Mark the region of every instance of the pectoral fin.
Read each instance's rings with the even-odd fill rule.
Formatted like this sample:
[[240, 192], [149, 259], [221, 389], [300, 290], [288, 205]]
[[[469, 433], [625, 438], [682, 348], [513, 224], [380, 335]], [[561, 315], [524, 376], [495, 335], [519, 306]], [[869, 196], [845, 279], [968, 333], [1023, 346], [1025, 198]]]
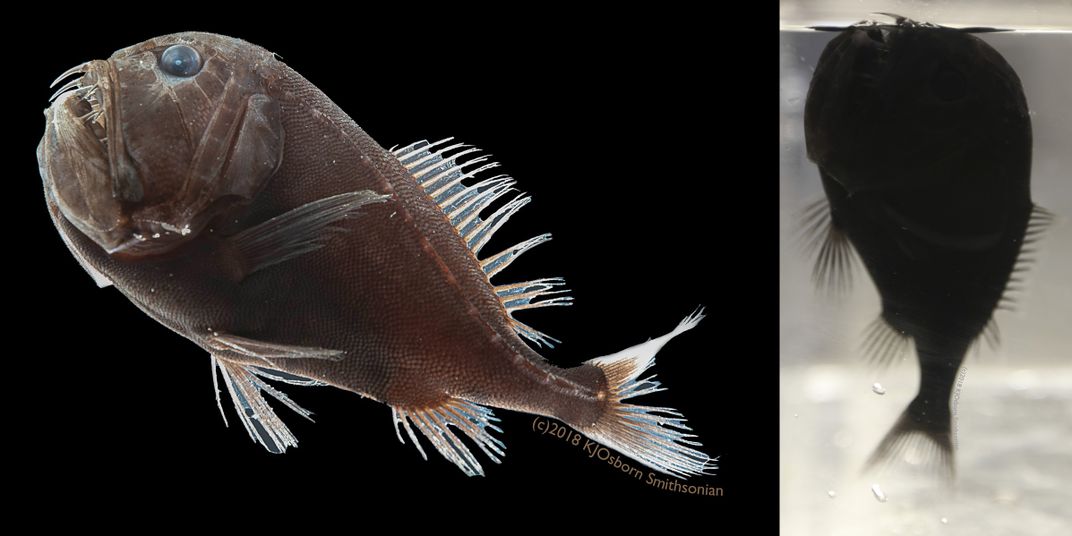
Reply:
[[262, 369], [232, 362], [212, 355], [213, 383], [216, 393], [216, 402], [226, 425], [227, 421], [222, 405], [216, 371], [222, 372], [224, 383], [233, 401], [237, 415], [252, 439], [271, 453], [282, 453], [289, 447], [297, 447], [298, 441], [261, 394], [266, 393], [300, 415], [312, 421], [311, 413], [297, 404], [286, 395], [264, 382], [259, 376], [264, 376]]
[[808, 206], [802, 214], [801, 238], [806, 252], [815, 258], [812, 279], [817, 289], [823, 290], [835, 295], [846, 293], [852, 286], [852, 272], [855, 260], [854, 251], [846, 233], [833, 219], [828, 201], [824, 198]]
[[344, 230], [331, 225], [354, 214], [364, 206], [385, 201], [390, 197], [366, 190], [335, 195], [308, 203], [236, 234], [228, 239], [234, 250], [241, 268], [241, 278], [261, 270], [292, 259], [323, 247], [330, 236]]

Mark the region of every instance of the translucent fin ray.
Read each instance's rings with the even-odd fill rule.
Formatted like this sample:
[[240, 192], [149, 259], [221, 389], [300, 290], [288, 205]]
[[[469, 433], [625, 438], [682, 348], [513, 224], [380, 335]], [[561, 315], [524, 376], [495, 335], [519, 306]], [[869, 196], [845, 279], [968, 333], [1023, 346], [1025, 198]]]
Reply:
[[345, 351], [313, 347], [309, 347], [290, 345], [260, 341], [224, 333], [217, 333], [208, 339], [208, 347], [219, 352], [232, 352], [241, 356], [257, 358], [270, 363], [272, 359], [321, 359], [335, 361], [342, 359], [345, 355]]
[[[500, 166], [497, 162], [489, 162], [487, 156], [473, 156], [479, 149], [460, 143], [451, 143], [452, 137], [432, 143], [423, 140], [398, 148], [392, 148], [392, 152], [440, 209], [476, 258], [503, 225], [532, 199], [521, 193], [500, 206], [485, 218], [480, 215], [513, 189], [515, 181], [507, 175], [498, 175], [470, 184], [463, 182], [481, 173]], [[573, 298], [561, 295], [565, 290], [550, 288], [562, 285], [561, 277], [494, 287], [516, 333], [538, 346], [552, 346], [559, 341], [514, 319], [512, 313], [518, 310], [570, 304]], [[535, 246], [550, 240], [550, 234], [544, 234], [522, 242], [479, 261], [488, 280], [507, 267], [522, 254]], [[552, 298], [539, 300], [553, 294], [557, 295]]]
[[504, 250], [481, 261], [482, 268], [489, 279], [507, 267], [519, 256], [533, 247], [551, 240], [551, 235], [548, 233], [529, 239]]
[[426, 461], [427, 457], [410, 424], [420, 431], [439, 453], [457, 466], [468, 476], [484, 476], [483, 467], [465, 444], [451, 428], [459, 430], [470, 439], [495, 463], [501, 463], [500, 458], [505, 455], [503, 442], [490, 434], [489, 429], [501, 433], [502, 429], [491, 423], [500, 420], [494, 417], [490, 409], [459, 399], [450, 399], [445, 403], [435, 407], [420, 409], [409, 409], [392, 406], [392, 417], [395, 430], [400, 442], [405, 443], [400, 432], [399, 424], [406, 430], [407, 435]]
[[384, 202], [390, 197], [366, 190], [340, 194], [311, 202], [235, 234], [229, 240], [237, 249], [245, 266], [245, 276], [320, 248], [331, 234], [342, 229], [330, 225], [351, 215], [367, 204]]
[[831, 216], [828, 201], [823, 198], [807, 206], [800, 215], [801, 225], [799, 239], [805, 252], [815, 258], [812, 274], [812, 279], [817, 289], [836, 295], [843, 294], [849, 291], [852, 285], [852, 273], [855, 262], [855, 253], [850, 241], [842, 229], [835, 225]]
[[[567, 306], [572, 304], [572, 297], [560, 295], [569, 291], [559, 288], [565, 285], [565, 281], [561, 278], [545, 278], [526, 282], [496, 286], [495, 291], [508, 312], [533, 308], [552, 306]], [[538, 300], [555, 294], [554, 298]]]
[[911, 339], [907, 334], [892, 327], [885, 319], [880, 316], [870, 323], [864, 330], [864, 337], [860, 348], [863, 354], [871, 362], [880, 367], [886, 367], [899, 358], [903, 358], [911, 348]]
[[583, 434], [657, 471], [681, 478], [710, 474], [717, 468], [717, 458], [711, 458], [696, 448], [702, 446], [695, 438], [681, 413], [671, 408], [642, 406], [624, 403], [628, 399], [663, 390], [653, 376], [640, 380], [640, 376], [654, 365], [656, 353], [671, 339], [695, 326], [704, 317], [701, 308], [686, 318], [670, 333], [611, 355], [589, 360], [585, 364], [597, 366], [605, 373], [610, 391], [606, 412], [592, 425], [577, 427]]
[[227, 421], [223, 411], [216, 371], [220, 371], [227, 389], [235, 406], [235, 410], [241, 422], [253, 441], [260, 444], [268, 451], [274, 453], [282, 453], [289, 447], [297, 447], [298, 441], [264, 398], [263, 393], [267, 394], [303, 417], [312, 420], [311, 413], [297, 404], [286, 395], [260, 379], [256, 368], [245, 365], [232, 363], [212, 355], [213, 385], [216, 392], [217, 404], [226, 425]]
[[1053, 213], [1035, 204], [1032, 209], [1018, 255], [1012, 271], [1012, 275], [1007, 282], [996, 309], [1010, 311], [1015, 311], [1016, 297], [1024, 289], [1021, 285], [1023, 281], [1022, 275], [1035, 261], [1035, 245], [1043, 236], [1047, 230], [1054, 222], [1056, 218]]
[[316, 380], [307, 378], [282, 371], [260, 367], [250, 367], [249, 371], [262, 378], [294, 385], [303, 386], [326, 386], [326, 383]]

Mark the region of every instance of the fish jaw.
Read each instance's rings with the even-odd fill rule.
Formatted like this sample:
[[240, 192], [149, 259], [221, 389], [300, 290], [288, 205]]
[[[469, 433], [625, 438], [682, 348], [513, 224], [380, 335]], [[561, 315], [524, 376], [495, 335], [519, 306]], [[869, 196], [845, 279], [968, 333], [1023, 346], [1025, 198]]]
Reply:
[[107, 251], [116, 250], [129, 238], [128, 219], [124, 214], [121, 198], [117, 196], [113, 160], [109, 155], [109, 139], [114, 139], [114, 121], [109, 120], [111, 96], [107, 62], [97, 60], [85, 63], [68, 71], [64, 75], [81, 74], [79, 78], [61, 87], [53, 97], [53, 103], [45, 110], [46, 130], [37, 150], [39, 169], [45, 187], [67, 220]]

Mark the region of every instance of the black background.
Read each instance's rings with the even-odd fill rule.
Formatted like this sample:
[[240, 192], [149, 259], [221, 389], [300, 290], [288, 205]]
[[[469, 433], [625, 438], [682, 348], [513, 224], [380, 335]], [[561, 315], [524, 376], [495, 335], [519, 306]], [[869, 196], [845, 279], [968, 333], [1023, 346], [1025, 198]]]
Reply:
[[[223, 16], [201, 7], [196, 11], [166, 10], [145, 19], [50, 17], [50, 26], [36, 30], [18, 54], [18, 83], [7, 87], [27, 94], [6, 99], [17, 114], [7, 121], [17, 172], [8, 176], [16, 217], [8, 221], [15, 275], [6, 278], [20, 320], [8, 325], [9, 353], [15, 431], [4, 436], [18, 451], [10, 466], [28, 506], [84, 512], [74, 519], [110, 521], [137, 511], [176, 508], [193, 517], [222, 507], [246, 517], [291, 512], [302, 519], [383, 515], [380, 502], [412, 510], [430, 504], [451, 504], [457, 520], [509, 511], [517, 522], [553, 528], [575, 513], [598, 520], [669, 519], [654, 509], [667, 508], [677, 520], [734, 533], [731, 523], [747, 520], [750, 534], [773, 533], [777, 506], [777, 312], [774, 12], [710, 15], [669, 9], [586, 13], [557, 7], [447, 14], [409, 10], [298, 16]], [[654, 370], [668, 390], [636, 402], [672, 406], [685, 413], [709, 454], [720, 457], [718, 475], [689, 481], [722, 488], [724, 497], [693, 496], [654, 489], [593, 458], [569, 443], [533, 432], [531, 416], [499, 410], [508, 454], [501, 466], [485, 462], [486, 478], [468, 478], [434, 452], [428, 462], [394, 437], [388, 407], [330, 388], [286, 387], [294, 400], [315, 413], [315, 425], [281, 408], [301, 447], [275, 457], [250, 441], [224, 398], [231, 426], [224, 428], [214, 401], [207, 354], [146, 317], [114, 289], [97, 289], [64, 247], [46, 214], [34, 155], [52, 78], [71, 66], [160, 34], [190, 29], [224, 33], [266, 47], [315, 84], [383, 146], [451, 136], [489, 151], [535, 200], [497, 234], [487, 253], [546, 231], [555, 236], [496, 277], [498, 282], [549, 276], [565, 276], [576, 305], [522, 313], [522, 320], [565, 342], [542, 355], [565, 367], [662, 335], [701, 303], [709, 317], [663, 349]]]

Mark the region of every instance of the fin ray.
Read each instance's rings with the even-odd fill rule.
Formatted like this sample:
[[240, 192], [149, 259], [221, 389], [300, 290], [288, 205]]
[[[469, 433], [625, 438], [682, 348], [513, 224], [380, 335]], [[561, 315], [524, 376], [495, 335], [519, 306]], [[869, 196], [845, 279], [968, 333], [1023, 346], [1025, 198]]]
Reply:
[[906, 410], [872, 453], [865, 464], [864, 471], [882, 469], [901, 460], [931, 469], [951, 479], [955, 475], [954, 458], [954, 448], [950, 429], [932, 429], [912, 418], [908, 410]]
[[391, 405], [393, 423], [400, 442], [404, 442], [398, 427], [399, 423], [404, 427], [410, 439], [426, 461], [427, 457], [410, 425], [416, 427], [440, 454], [453, 463], [468, 476], [484, 476], [483, 468], [478, 460], [450, 427], [455, 428], [470, 439], [495, 463], [501, 463], [501, 457], [505, 455], [505, 446], [502, 441], [489, 434], [488, 429], [500, 432], [503, 431], [492, 423], [499, 420], [493, 416], [491, 409], [460, 399], [452, 398], [438, 406], [420, 409], [408, 409]]
[[911, 338], [906, 334], [890, 325], [883, 317], [879, 316], [864, 329], [865, 334], [860, 346], [862, 353], [870, 361], [881, 368], [887, 367], [899, 357], [903, 357], [911, 348]]
[[798, 238], [807, 254], [814, 257], [812, 279], [817, 289], [838, 295], [848, 292], [852, 286], [852, 274], [856, 261], [855, 251], [845, 232], [833, 220], [828, 202], [824, 197], [807, 206], [800, 214], [801, 230]]
[[240, 421], [253, 441], [260, 444], [268, 451], [274, 453], [282, 453], [289, 447], [297, 447], [298, 441], [286, 425], [278, 416], [261, 394], [266, 393], [303, 417], [312, 420], [311, 413], [297, 404], [286, 395], [265, 383], [246, 365], [233, 363], [210, 354], [213, 368], [213, 381], [218, 406], [226, 424], [227, 420], [223, 411], [216, 374], [217, 369], [222, 373], [224, 384], [230, 394]]
[[1033, 205], [1020, 249], [1010, 277], [1000, 299], [997, 309], [1009, 311], [1014, 311], [1017, 297], [1023, 289], [1021, 285], [1023, 279], [1018, 275], [1027, 271], [1030, 265], [1034, 264], [1036, 251], [1035, 244], [1042, 239], [1047, 230], [1054, 222], [1056, 218], [1052, 212], [1038, 205]]
[[522, 242], [504, 250], [481, 261], [482, 268], [489, 279], [507, 267], [519, 256], [533, 247], [551, 240], [551, 234], [545, 233]]
[[271, 364], [272, 359], [320, 359], [332, 361], [344, 359], [345, 351], [313, 347], [308, 347], [267, 342], [224, 333], [216, 333], [208, 339], [207, 344], [212, 350], [221, 353], [231, 353], [246, 357], [256, 358]]
[[342, 230], [330, 225], [352, 215], [365, 205], [386, 201], [390, 197], [366, 190], [335, 195], [306, 204], [235, 234], [228, 239], [236, 248], [245, 266], [244, 276], [297, 257], [323, 247], [324, 242], [329, 235], [326, 231]]
[[[498, 175], [467, 185], [464, 181], [499, 166], [498, 162], [489, 162], [486, 155], [474, 156], [480, 149], [461, 143], [452, 143], [453, 138], [447, 138], [434, 143], [423, 140], [398, 148], [393, 148], [392, 152], [412, 176], [414, 180], [437, 205], [478, 261], [490, 283], [490, 278], [509, 266], [518, 256], [535, 246], [550, 240], [550, 234], [545, 234], [529, 239], [481, 260], [478, 256], [481, 250], [510, 218], [531, 201], [530, 197], [522, 193], [500, 206], [485, 219], [480, 215], [513, 189], [515, 181], [507, 175]], [[514, 331], [538, 347], [545, 346], [552, 347], [559, 341], [514, 319], [510, 314], [518, 310], [552, 306], [571, 305], [572, 297], [558, 295], [566, 292], [546, 286], [560, 286], [561, 278], [549, 278], [512, 285], [494, 287], [513, 325]], [[505, 295], [501, 293], [506, 287], [519, 288], [534, 285], [521, 295]]]
[[653, 375], [641, 380], [640, 376], [654, 365], [656, 353], [670, 340], [680, 334], [693, 328], [704, 316], [701, 308], [680, 323], [672, 332], [614, 354], [586, 361], [586, 365], [594, 365], [604, 372], [611, 391], [606, 412], [593, 424], [577, 428], [585, 435], [657, 471], [681, 478], [714, 473], [718, 458], [712, 458], [696, 448], [703, 446], [695, 438], [681, 413], [671, 408], [643, 406], [623, 403], [628, 399], [663, 390]]

